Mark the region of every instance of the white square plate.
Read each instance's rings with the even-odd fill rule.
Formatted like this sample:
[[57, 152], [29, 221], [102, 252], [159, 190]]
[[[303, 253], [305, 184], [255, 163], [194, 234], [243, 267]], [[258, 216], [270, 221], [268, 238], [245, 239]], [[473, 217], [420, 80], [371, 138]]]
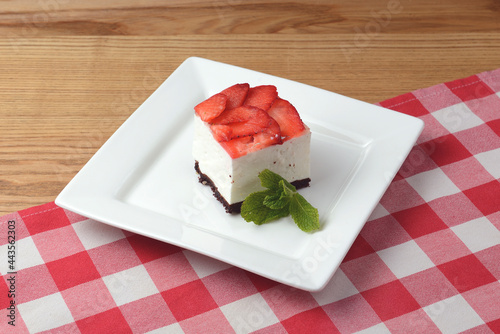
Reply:
[[[320, 89], [281, 78], [205, 59], [193, 57], [186, 60], [171, 75], [131, 116], [111, 137], [74, 178], [56, 199], [56, 204], [71, 211], [104, 223], [201, 253], [282, 283], [309, 291], [319, 291], [327, 284], [413, 146], [423, 127], [423, 122], [419, 119]], [[213, 197], [209, 188], [198, 183], [191, 154], [193, 117], [193, 107], [199, 102], [231, 85], [246, 82], [253, 86], [263, 84], [275, 84], [281, 97], [290, 101], [296, 107], [313, 134], [311, 144], [311, 187], [299, 191], [319, 210], [322, 229], [312, 234], [303, 233], [289, 217], [261, 226], [246, 222], [238, 215], [226, 214], [221, 204]]]

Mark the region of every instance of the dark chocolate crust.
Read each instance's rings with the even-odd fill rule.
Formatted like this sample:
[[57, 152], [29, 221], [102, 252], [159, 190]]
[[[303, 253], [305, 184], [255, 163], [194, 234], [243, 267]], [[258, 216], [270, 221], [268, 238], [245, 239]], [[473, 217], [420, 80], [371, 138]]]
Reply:
[[[195, 165], [194, 167], [199, 177], [199, 182], [203, 184], [211, 187], [214, 196], [218, 201], [222, 203], [227, 213], [236, 214], [241, 213], [241, 207], [243, 202], [233, 203], [234, 204], [229, 204], [220, 193], [214, 183], [207, 175], [202, 173], [199, 167], [198, 161], [195, 161]], [[307, 179], [297, 180], [290, 183], [298, 189], [304, 188], [309, 186], [310, 182], [310, 178], [305, 178]]]

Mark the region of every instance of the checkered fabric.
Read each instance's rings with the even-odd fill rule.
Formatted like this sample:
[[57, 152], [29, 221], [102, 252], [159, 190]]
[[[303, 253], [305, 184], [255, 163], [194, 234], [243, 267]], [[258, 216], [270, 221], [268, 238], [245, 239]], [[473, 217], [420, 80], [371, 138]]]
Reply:
[[[417, 143], [327, 287], [321, 292], [311, 293], [289, 287], [195, 253], [108, 226], [64, 210], [51, 203], [17, 212], [0, 218], [0, 270], [4, 278], [0, 282], [0, 333], [7, 333], [274, 333], [500, 333], [500, 69], [413, 92], [379, 103], [384, 107], [418, 117], [425, 122], [425, 128]], [[15, 293], [15, 327], [9, 324], [11, 283], [7, 259], [9, 222], [15, 221], [17, 247]]]

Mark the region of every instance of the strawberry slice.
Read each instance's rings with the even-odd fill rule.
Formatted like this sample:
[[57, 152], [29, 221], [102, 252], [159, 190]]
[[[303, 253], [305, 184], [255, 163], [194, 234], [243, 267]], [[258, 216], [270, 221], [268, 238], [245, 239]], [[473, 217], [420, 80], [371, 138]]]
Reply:
[[224, 124], [226, 125], [231, 123], [244, 122], [256, 117], [263, 112], [261, 109], [255, 107], [243, 105], [243, 106], [228, 110], [227, 109], [223, 112], [217, 117], [211, 120], [210, 124]]
[[248, 147], [252, 145], [254, 140], [253, 136], [244, 136], [246, 137], [236, 138], [229, 141], [219, 142], [222, 147], [230, 156], [233, 159], [239, 158], [247, 153]]
[[277, 90], [275, 86], [271, 85], [262, 85], [260, 86], [256, 86], [249, 89], [247, 96], [244, 102], [244, 105], [254, 106], [266, 111], [270, 108], [273, 103], [278, 96]]
[[282, 140], [285, 141], [290, 139], [301, 135], [305, 129], [304, 124], [295, 108], [291, 103], [286, 100], [282, 99], [278, 97], [271, 107], [268, 111], [268, 113], [272, 118], [276, 120], [280, 127]]
[[218, 93], [205, 100], [194, 107], [196, 113], [203, 121], [208, 122], [220, 115], [224, 111], [226, 107], [226, 103], [228, 99], [226, 95]]
[[233, 109], [242, 105], [246, 98], [249, 90], [249, 83], [244, 83], [242, 84], [236, 84], [222, 91], [221, 94], [226, 95], [228, 99], [226, 103], [226, 109], [228, 110]]
[[233, 131], [231, 127], [232, 126], [220, 124], [215, 124], [210, 126], [212, 132], [214, 137], [218, 142], [227, 141], [231, 139]]
[[[211, 128], [215, 138], [219, 141], [223, 140], [229, 136], [227, 140], [250, 135], [254, 135], [264, 131], [266, 129], [274, 126], [275, 121], [270, 117], [268, 113], [258, 108], [250, 106], [241, 106], [234, 109], [226, 110], [218, 117], [212, 120]], [[279, 124], [277, 129], [273, 127], [273, 130], [279, 132]], [[230, 133], [227, 127], [231, 129]]]
[[281, 136], [279, 124], [266, 112], [256, 107], [243, 105], [234, 109], [226, 110], [218, 117], [212, 120], [212, 124], [210, 127], [215, 138], [233, 159], [237, 158], [251, 152], [276, 144], [281, 144]]
[[251, 152], [257, 151], [272, 145], [281, 144], [281, 137], [279, 131], [279, 124], [271, 118], [270, 126], [262, 131], [254, 135], [249, 135], [241, 137], [237, 137], [228, 141], [220, 142], [220, 144], [233, 159], [235, 159], [245, 155]]

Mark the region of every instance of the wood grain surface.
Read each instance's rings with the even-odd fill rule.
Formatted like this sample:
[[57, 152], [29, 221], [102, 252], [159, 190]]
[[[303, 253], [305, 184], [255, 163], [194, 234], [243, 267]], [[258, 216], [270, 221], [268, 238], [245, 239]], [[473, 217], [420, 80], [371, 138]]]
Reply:
[[413, 90], [500, 67], [500, 2], [491, 0], [457, 1], [378, 0], [374, 1], [298, 1], [294, 2], [229, 0], [220, 2], [184, 1], [95, 1], [74, 2], [68, 0], [0, 1], [0, 215], [52, 201], [70, 180], [119, 126], [171, 73], [182, 61], [191, 56], [200, 56], [284, 77], [373, 103]]

